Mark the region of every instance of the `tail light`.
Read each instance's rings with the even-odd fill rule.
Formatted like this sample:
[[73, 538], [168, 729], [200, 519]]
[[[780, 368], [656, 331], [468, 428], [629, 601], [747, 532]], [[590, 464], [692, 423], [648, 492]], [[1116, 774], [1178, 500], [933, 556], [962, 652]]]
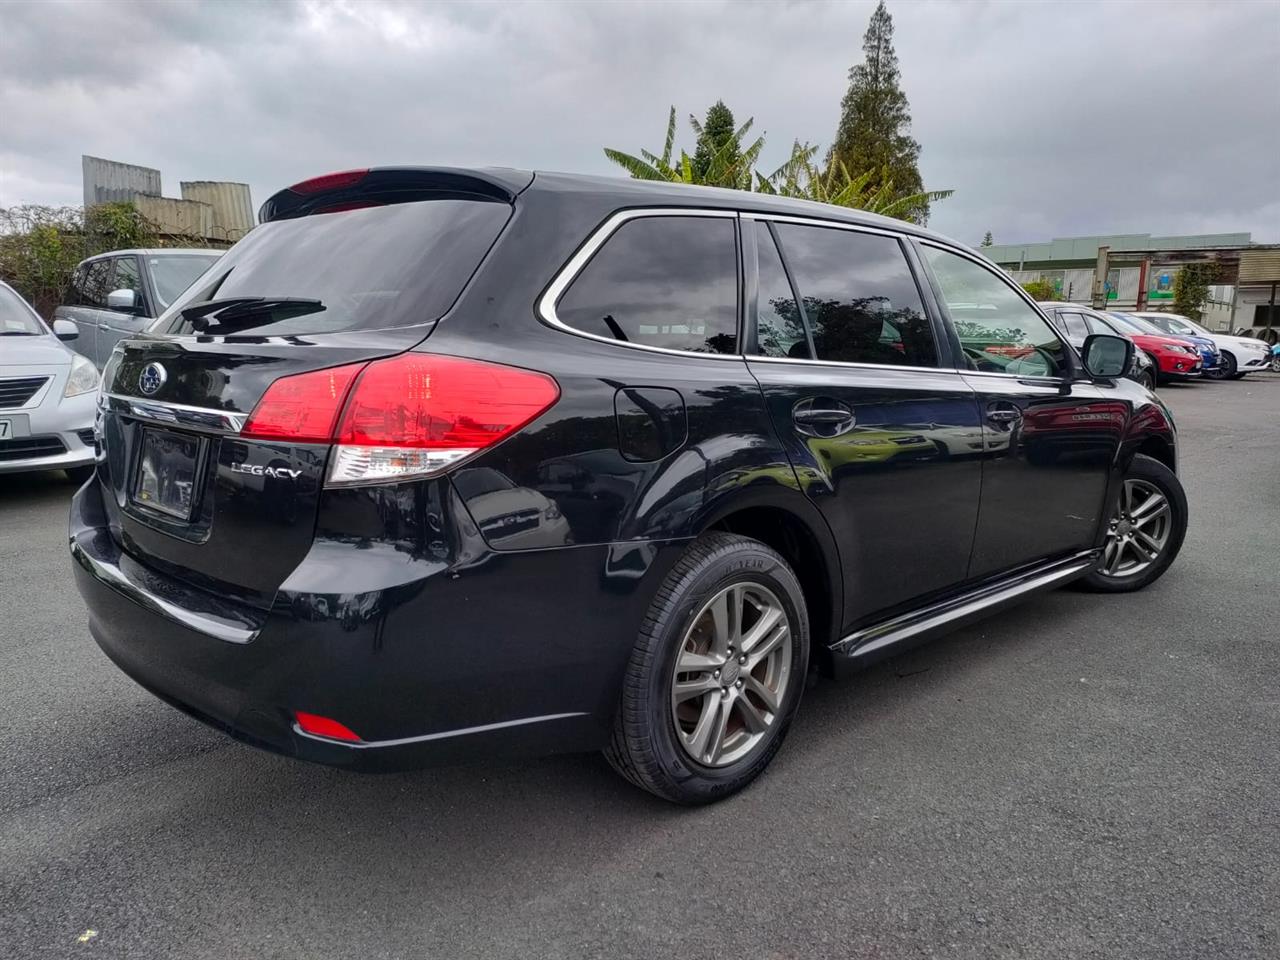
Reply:
[[555, 403], [560, 391], [554, 379], [545, 374], [488, 362], [439, 355], [410, 353], [387, 359], [285, 377], [274, 382], [252, 412], [241, 434], [244, 438], [336, 443], [327, 478], [330, 486], [384, 482], [435, 475], [521, 429]]
[[293, 185], [288, 189], [295, 193], [309, 195], [355, 185], [364, 179], [369, 172], [367, 168], [362, 169], [343, 171], [327, 174], [308, 179]]

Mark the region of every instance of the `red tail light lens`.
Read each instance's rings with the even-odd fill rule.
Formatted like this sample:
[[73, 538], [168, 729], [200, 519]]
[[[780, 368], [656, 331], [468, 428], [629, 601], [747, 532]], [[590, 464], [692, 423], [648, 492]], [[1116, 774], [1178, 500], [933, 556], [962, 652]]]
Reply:
[[433, 475], [520, 430], [557, 401], [560, 388], [547, 374], [481, 361], [429, 354], [409, 353], [367, 364], [359, 363], [280, 378], [272, 384], [251, 413], [240, 436], [251, 439], [338, 444], [331, 459], [328, 481], [331, 485], [367, 483]]
[[359, 363], [280, 378], [272, 384], [252, 412], [241, 433], [245, 438], [327, 443], [333, 442], [336, 423], [352, 383], [366, 364]]
[[330, 465], [329, 484], [365, 483], [434, 474], [516, 432], [554, 404], [560, 395], [556, 380], [544, 374], [482, 361], [428, 354], [410, 353], [369, 364], [356, 382], [337, 431], [338, 446]]
[[369, 172], [368, 168], [336, 172], [312, 178], [293, 185], [288, 189], [295, 193], [307, 195], [320, 193], [325, 191], [354, 185], [364, 179]]
[[361, 738], [347, 727], [337, 721], [326, 717], [298, 711], [294, 714], [298, 725], [304, 732], [321, 737], [350, 742], [361, 742]]

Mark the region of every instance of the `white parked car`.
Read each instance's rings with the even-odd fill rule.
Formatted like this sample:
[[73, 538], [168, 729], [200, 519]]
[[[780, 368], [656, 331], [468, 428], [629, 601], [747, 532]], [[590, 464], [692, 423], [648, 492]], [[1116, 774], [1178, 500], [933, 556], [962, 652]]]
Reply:
[[62, 341], [75, 339], [79, 334], [74, 324], [59, 319], [51, 329], [15, 290], [0, 281], [0, 473], [63, 469], [74, 481], [84, 481], [93, 473], [95, 455], [94, 426], [99, 375], [92, 362], [69, 349]]
[[1214, 370], [1206, 370], [1205, 375], [1212, 379], [1241, 379], [1249, 372], [1266, 370], [1270, 361], [1270, 346], [1263, 341], [1253, 338], [1210, 332], [1184, 315], [1153, 311], [1129, 312], [1148, 321], [1174, 336], [1196, 336], [1212, 340], [1222, 355], [1222, 363]]

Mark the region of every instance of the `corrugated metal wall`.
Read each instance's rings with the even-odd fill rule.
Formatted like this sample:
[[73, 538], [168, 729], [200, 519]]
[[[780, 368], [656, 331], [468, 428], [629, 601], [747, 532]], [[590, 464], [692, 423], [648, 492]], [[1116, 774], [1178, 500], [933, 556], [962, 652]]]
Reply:
[[213, 236], [232, 242], [239, 240], [255, 225], [249, 185], [241, 183], [209, 181], [180, 182], [181, 192], [184, 199], [209, 204], [213, 211]]
[[84, 205], [89, 206], [100, 203], [128, 201], [139, 195], [157, 197], [162, 194], [160, 170], [83, 155], [82, 162], [84, 193]]
[[213, 207], [206, 203], [162, 197], [134, 196], [133, 200], [139, 212], [154, 223], [161, 233], [201, 238], [215, 237]]

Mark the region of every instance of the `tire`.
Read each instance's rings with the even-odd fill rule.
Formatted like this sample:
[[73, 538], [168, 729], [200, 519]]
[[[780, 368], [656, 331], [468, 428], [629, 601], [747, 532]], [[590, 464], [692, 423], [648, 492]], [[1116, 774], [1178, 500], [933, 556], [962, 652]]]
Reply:
[[1280, 373], [1280, 356], [1274, 356], [1269, 365], [1269, 369], [1274, 373]]
[[1155, 374], [1149, 370], [1144, 372], [1136, 379], [1140, 385], [1149, 390], [1154, 391], [1156, 387], [1156, 379]]
[[1237, 364], [1233, 355], [1228, 352], [1223, 351], [1221, 355], [1221, 361], [1217, 367], [1212, 370], [1206, 371], [1204, 375], [1207, 379], [1218, 380], [1234, 379], [1237, 369]]
[[1244, 379], [1249, 371], [1239, 372], [1233, 374], [1228, 378], [1231, 380], [1236, 381]]
[[[1184, 491], [1178, 478], [1167, 466], [1152, 458], [1138, 453], [1134, 458], [1124, 478], [1120, 499], [1124, 500], [1132, 488], [1135, 492], [1128, 505], [1129, 515], [1121, 509], [1124, 504], [1117, 503], [1108, 522], [1109, 531], [1103, 556], [1096, 568], [1076, 584], [1079, 588], [1093, 592], [1116, 593], [1130, 592], [1142, 589], [1162, 576], [1175, 559], [1184, 541], [1188, 519], [1188, 507]], [[1161, 495], [1168, 510], [1167, 525], [1160, 536], [1162, 510], [1158, 505], [1143, 516], [1142, 504], [1149, 502], [1145, 491], [1153, 489]], [[1161, 545], [1153, 560], [1126, 568], [1125, 559], [1136, 562], [1141, 555], [1136, 551], [1152, 552], [1148, 545], [1154, 538]], [[1123, 542], [1125, 533], [1130, 533], [1128, 545]], [[1146, 532], [1147, 542], [1136, 539]], [[1129, 522], [1128, 516], [1137, 517], [1136, 522]], [[1115, 532], [1109, 530], [1117, 524]]]
[[1153, 354], [1147, 354], [1151, 364], [1150, 374], [1155, 385], [1158, 385], [1166, 382], [1166, 378], [1162, 376], [1158, 360]]
[[68, 468], [63, 471], [71, 481], [78, 486], [82, 485], [92, 477], [94, 473], [95, 467], [91, 465]]
[[[606, 758], [623, 777], [653, 794], [676, 803], [695, 805], [721, 800], [751, 783], [767, 766], [780, 747], [797, 710], [806, 679], [809, 648], [809, 623], [801, 586], [781, 555], [758, 541], [718, 531], [699, 538], [686, 551], [658, 588], [644, 619], [624, 677], [621, 700]], [[722, 660], [716, 638], [738, 636], [749, 642], [755, 625], [766, 631], [765, 617], [776, 625], [749, 648], [760, 651], [767, 645], [772, 650], [756, 667], [738, 665], [747, 656], [741, 648]], [[700, 730], [715, 730], [722, 713], [726, 718], [723, 737], [703, 756], [696, 756]], [[726, 619], [714, 615], [731, 609], [735, 597], [745, 597], [735, 622], [746, 626], [745, 634], [715, 628]], [[677, 656], [684, 652], [682, 663], [699, 663], [694, 672], [676, 671]], [[773, 712], [754, 690], [778, 694]], [[748, 707], [753, 712], [755, 731], [746, 724]], [[677, 701], [676, 682], [685, 688], [686, 697]], [[728, 665], [714, 671], [702, 663]], [[707, 691], [692, 697], [687, 691], [696, 688]], [[760, 720], [772, 716], [763, 728]]]

